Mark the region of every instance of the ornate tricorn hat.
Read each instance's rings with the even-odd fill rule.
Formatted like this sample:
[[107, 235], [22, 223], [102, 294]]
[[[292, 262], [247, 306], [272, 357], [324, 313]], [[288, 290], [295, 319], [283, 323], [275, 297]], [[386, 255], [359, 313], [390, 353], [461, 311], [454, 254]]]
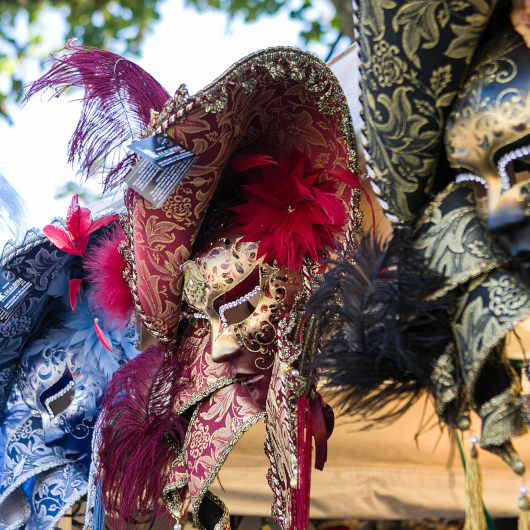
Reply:
[[[82, 118], [71, 144], [70, 159], [81, 159], [86, 172], [100, 159], [113, 153], [127, 138], [129, 121], [136, 126], [133, 139], [165, 132], [199, 158], [159, 209], [138, 194], [127, 191], [128, 215], [121, 219], [128, 242], [121, 249], [129, 265], [126, 272], [138, 313], [146, 328], [167, 348], [145, 352], [116, 375], [106, 396], [110, 419], [103, 427], [103, 445], [117, 450], [112, 457], [119, 462], [121, 492], [113, 497], [120, 500], [119, 513], [123, 520], [136, 509], [158, 512], [159, 504], [153, 502], [153, 493], [159, 496], [172, 469], [171, 492], [188, 485], [196, 523], [201, 527], [223, 523], [226, 513], [206, 488], [214, 479], [229, 450], [249, 426], [265, 414], [248, 400], [227, 369], [211, 367], [200, 355], [188, 362], [187, 370], [206, 369], [218, 379], [199, 388], [196, 380], [186, 390], [174, 375], [186, 368], [177, 360], [183, 348], [181, 322], [190, 312], [181, 313], [184, 275], [194, 288], [185, 290], [188, 302], [204, 295], [201, 276], [188, 262], [193, 257], [205, 231], [214, 227], [218, 192], [227, 188], [226, 184], [239, 179], [231, 194], [239, 196], [235, 217], [242, 242], [256, 242], [255, 259], [296, 275], [299, 295], [287, 308], [278, 328], [278, 344], [265, 413], [273, 419], [267, 425], [267, 453], [272, 463], [268, 479], [274, 493], [273, 515], [285, 530], [308, 527], [309, 473], [311, 462], [312, 416], [319, 428], [317, 448], [325, 445], [329, 422], [324, 419], [325, 404], [302, 376], [300, 362], [316, 351], [319, 328], [314, 318], [306, 318], [304, 305], [323, 267], [323, 259], [336, 240], [346, 241], [360, 223], [358, 204], [360, 195], [354, 135], [347, 101], [337, 80], [327, 65], [308, 52], [281, 47], [262, 50], [242, 59], [199, 93], [191, 97], [183, 84], [172, 98], [141, 68], [107, 51], [67, 46], [75, 52], [58, 60], [51, 70], [31, 87], [29, 96], [46, 87], [82, 86], [85, 90]], [[198, 423], [222, 402], [243, 404], [247, 400], [245, 422], [235, 416], [223, 446], [213, 448], [217, 458], [196, 460], [194, 466], [202, 475], [182, 478], [195, 432], [212, 426]], [[135, 380], [137, 384], [135, 432], [121, 430], [123, 406]], [[181, 445], [176, 455], [164, 438], [176, 416], [194, 410], [188, 427], [175, 429]], [[115, 165], [107, 178], [107, 188], [120, 181], [135, 159], [128, 156]], [[145, 475], [133, 466], [152, 462]], [[118, 103], [134, 117], [126, 123]], [[136, 451], [145, 438], [144, 458]], [[174, 516], [183, 508], [176, 496]], [[232, 412], [224, 405], [223, 424]], [[320, 467], [325, 459], [321, 450], [316, 459]], [[207, 340], [198, 334], [194, 346]], [[164, 479], [149, 478], [153, 470]], [[194, 323], [197, 330], [204, 328], [203, 321]], [[146, 483], [138, 484], [137, 476], [144, 476]], [[206, 511], [216, 520], [200, 517]], [[105, 468], [104, 490], [110, 469]], [[107, 426], [112, 440], [104, 438]], [[154, 458], [145, 458], [146, 450]]]
[[287, 48], [274, 48], [253, 54], [238, 62], [224, 74], [192, 98], [182, 86], [164, 106], [160, 114], [155, 113], [146, 134], [165, 131], [200, 158], [159, 210], [142, 198], [137, 198], [131, 210], [129, 221], [131, 280], [137, 295], [137, 309], [148, 330], [160, 341], [168, 342], [174, 339], [179, 319], [180, 283], [183, 272], [180, 267], [188, 258], [219, 180], [234, 172], [228, 163], [235, 156], [245, 154], [265, 154], [279, 161], [281, 153], [292, 159], [305, 154], [312, 170], [322, 174], [321, 178], [337, 182], [336, 193], [343, 194], [347, 206], [350, 198], [343, 178], [337, 179], [336, 175], [356, 169], [355, 145], [348, 108], [340, 86], [329, 69], [310, 53]]

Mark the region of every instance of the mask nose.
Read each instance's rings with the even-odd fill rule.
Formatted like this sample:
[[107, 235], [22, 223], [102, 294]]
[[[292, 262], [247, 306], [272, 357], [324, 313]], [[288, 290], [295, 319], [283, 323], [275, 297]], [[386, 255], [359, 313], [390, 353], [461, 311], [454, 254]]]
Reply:
[[486, 225], [488, 232], [495, 236], [509, 252], [511, 256], [520, 260], [527, 261], [530, 255], [530, 217], [528, 214], [529, 198], [524, 196], [519, 187], [512, 187], [500, 196], [497, 204], [491, 205], [488, 209], [488, 214]]
[[512, 188], [501, 195], [498, 203], [494, 206], [489, 208], [487, 223], [487, 228], [490, 233], [496, 235], [507, 235], [519, 226], [523, 225], [528, 218], [525, 212], [527, 206], [526, 201], [520, 200], [520, 195], [517, 190]]
[[240, 346], [234, 333], [230, 333], [227, 329], [225, 332], [212, 339], [211, 348], [211, 354], [213, 362], [220, 363], [227, 362], [231, 359], [239, 355], [240, 351]]
[[52, 420], [48, 414], [42, 414], [43, 427], [44, 439], [44, 444], [47, 446], [56, 445], [66, 437], [66, 433], [58, 424], [54, 425]]

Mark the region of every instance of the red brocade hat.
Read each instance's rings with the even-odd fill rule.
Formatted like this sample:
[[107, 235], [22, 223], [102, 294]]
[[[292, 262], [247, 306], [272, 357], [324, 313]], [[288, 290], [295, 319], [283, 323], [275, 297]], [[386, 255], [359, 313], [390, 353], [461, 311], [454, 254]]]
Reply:
[[[107, 514], [118, 527], [136, 516], [160, 513], [162, 488], [167, 506], [176, 518], [191, 504], [197, 528], [224, 528], [228, 523], [226, 506], [207, 490], [234, 445], [249, 427], [265, 416], [267, 423], [266, 453], [272, 464], [267, 478], [274, 494], [272, 514], [284, 530], [308, 528], [312, 438], [315, 438], [317, 468], [323, 468], [327, 438], [332, 430], [329, 411], [300, 367], [317, 353], [320, 324], [316, 315], [305, 316], [305, 303], [324, 269], [323, 260], [336, 242], [347, 243], [361, 220], [354, 134], [345, 95], [330, 69], [310, 52], [280, 47], [259, 51], [241, 60], [195, 96], [189, 96], [183, 85], [172, 99], [151, 77], [129, 61], [98, 50], [82, 48], [59, 60], [49, 73], [34, 84], [30, 95], [43, 88], [63, 83], [85, 87], [84, 112], [69, 154], [93, 161], [115, 150], [119, 144], [114, 130], [111, 143], [104, 138], [111, 122], [125, 134], [123, 118], [110, 116], [119, 100], [133, 113], [137, 124], [146, 123], [145, 137], [164, 131], [199, 158], [160, 209], [134, 193], [127, 193], [129, 214], [121, 220], [128, 242], [120, 247], [128, 265], [126, 274], [140, 320], [162, 346], [148, 350], [117, 373], [106, 394], [100, 458]], [[255, 341], [242, 325], [232, 326], [226, 319], [232, 309], [252, 299], [251, 294], [261, 300], [255, 309], [273, 313], [257, 334], [264, 337], [266, 326], [275, 328], [267, 343], [275, 351], [267, 370], [271, 378], [265, 405], [261, 406], [247, 393], [250, 377], [241, 380], [231, 364], [217, 359], [216, 352], [230, 331], [251, 352]], [[214, 239], [220, 211], [228, 215], [239, 236], [235, 239]], [[113, 167], [107, 185], [120, 179], [135, 158], [129, 157]], [[226, 256], [225, 273], [207, 263]], [[280, 303], [278, 293], [295, 288], [297, 295]], [[98, 138], [98, 120], [106, 125]], [[240, 289], [237, 301], [226, 297]], [[146, 124], [147, 109], [152, 119]]]

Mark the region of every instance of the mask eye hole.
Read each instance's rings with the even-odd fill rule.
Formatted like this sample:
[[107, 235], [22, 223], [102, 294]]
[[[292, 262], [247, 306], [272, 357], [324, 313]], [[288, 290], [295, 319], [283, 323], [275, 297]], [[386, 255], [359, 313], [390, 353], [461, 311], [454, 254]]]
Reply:
[[66, 393], [54, 400], [49, 402], [48, 405], [52, 411], [55, 416], [66, 410], [71, 403], [75, 393], [75, 389], [71, 388], [70, 390], [66, 391]]
[[75, 384], [68, 366], [66, 365], [64, 372], [59, 380], [41, 394], [40, 399], [41, 404], [52, 418], [56, 415], [64, 411], [68, 407], [72, 400], [75, 392], [74, 388]]
[[227, 308], [224, 312], [224, 316], [226, 320], [226, 324], [229, 325], [237, 323], [242, 322], [248, 318], [254, 311], [256, 307], [259, 302], [260, 297], [260, 293], [258, 292], [248, 300], [231, 308]]
[[518, 159], [509, 164], [507, 169], [512, 185], [516, 184], [530, 180], [530, 165], [528, 156], [523, 158]]

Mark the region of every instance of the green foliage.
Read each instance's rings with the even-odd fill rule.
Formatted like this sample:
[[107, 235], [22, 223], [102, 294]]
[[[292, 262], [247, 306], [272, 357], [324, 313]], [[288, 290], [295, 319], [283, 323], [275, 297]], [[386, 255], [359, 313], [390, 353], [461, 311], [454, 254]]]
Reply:
[[[200, 12], [210, 9], [226, 12], [231, 19], [238, 15], [243, 17], [245, 21], [253, 21], [265, 15], [273, 15], [281, 9], [289, 10], [291, 18], [303, 21], [305, 28], [300, 34], [306, 44], [310, 42], [317, 42], [325, 44], [330, 48], [328, 58], [332, 52], [339, 39], [344, 36], [353, 41], [352, 5], [350, 0], [320, 0], [318, 7], [312, 0], [304, 0], [300, 6], [300, 0], [186, 0], [186, 4], [194, 6]], [[330, 32], [334, 34], [334, 40], [324, 39]], [[323, 12], [332, 14], [326, 18], [321, 16]]]
[[[0, 0], [0, 72], [12, 85], [5, 91], [0, 90], [0, 116], [9, 119], [5, 100], [20, 100], [22, 93], [17, 91], [21, 88], [24, 80], [19, 78], [18, 72], [23, 70], [24, 59], [28, 57], [38, 57], [38, 45], [41, 41], [43, 28], [36, 23], [44, 10], [51, 8], [59, 9], [66, 22], [65, 44], [67, 39], [75, 37], [84, 45], [102, 47], [121, 53], [137, 53], [141, 42], [153, 21], [160, 17], [156, 7], [160, 0]], [[15, 28], [25, 24], [28, 28], [27, 38], [21, 39]]]
[[112, 194], [101, 196], [88, 188], [80, 185], [74, 181], [69, 181], [64, 184], [56, 188], [54, 199], [70, 198], [77, 194], [81, 203], [82, 204], [87, 205], [106, 198]]
[[[29, 57], [45, 58], [39, 54], [39, 45], [43, 39], [44, 28], [38, 22], [43, 12], [51, 8], [57, 10], [65, 19], [64, 44], [68, 38], [78, 37], [78, 44], [100, 47], [120, 53], [138, 53], [140, 43], [150, 28], [151, 23], [159, 18], [158, 5], [164, 0], [0, 0], [0, 117], [10, 120], [6, 103], [19, 101], [23, 95], [20, 89], [27, 80], [23, 78], [24, 60]], [[302, 21], [304, 28], [299, 35], [306, 43], [318, 42], [327, 46], [329, 51], [324, 58], [329, 59], [338, 41], [343, 37], [353, 39], [351, 0], [316, 0], [318, 5], [312, 0], [186, 0], [187, 4], [193, 6], [200, 12], [211, 9], [225, 12], [230, 20], [237, 16], [243, 16], [245, 21], [255, 21], [261, 17], [274, 14], [281, 10], [288, 10], [292, 18]], [[28, 30], [25, 38], [20, 38], [21, 26]]]

